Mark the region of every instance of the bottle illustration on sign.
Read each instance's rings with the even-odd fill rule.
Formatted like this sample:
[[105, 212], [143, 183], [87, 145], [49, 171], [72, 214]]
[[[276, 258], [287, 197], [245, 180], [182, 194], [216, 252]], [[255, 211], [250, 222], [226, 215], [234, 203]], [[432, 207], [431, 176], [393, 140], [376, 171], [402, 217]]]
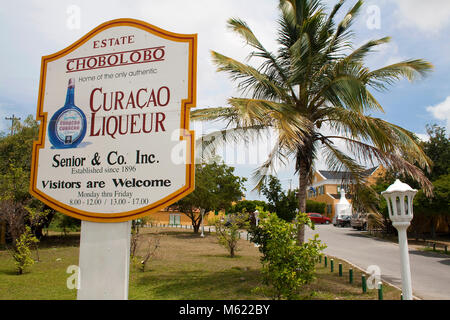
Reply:
[[55, 149], [76, 148], [81, 143], [85, 136], [87, 124], [85, 115], [84, 115], [83, 111], [74, 104], [75, 78], [69, 79], [65, 105], [57, 111], [52, 117], [48, 125], [49, 139]]

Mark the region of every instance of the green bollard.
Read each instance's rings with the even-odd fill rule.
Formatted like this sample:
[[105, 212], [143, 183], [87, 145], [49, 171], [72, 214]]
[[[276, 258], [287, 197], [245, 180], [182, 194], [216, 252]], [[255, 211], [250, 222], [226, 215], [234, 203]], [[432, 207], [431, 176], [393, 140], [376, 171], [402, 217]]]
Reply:
[[367, 291], [367, 286], [366, 279], [365, 275], [362, 275], [362, 289], [363, 293], [366, 293]]
[[378, 287], [378, 300], [383, 300], [383, 295], [382, 284], [383, 283], [379, 282]]
[[330, 262], [330, 271], [333, 272], [334, 272], [334, 259], [331, 259]]
[[322, 261], [322, 256], [319, 256], [319, 263], [323, 262]]
[[327, 258], [325, 255], [324, 260], [324, 265], [326, 268], [328, 264], [327, 261], [328, 263]]
[[342, 263], [339, 263], [339, 276], [342, 277], [343, 273], [342, 267]]
[[353, 269], [349, 269], [349, 283], [352, 284], [353, 282]]

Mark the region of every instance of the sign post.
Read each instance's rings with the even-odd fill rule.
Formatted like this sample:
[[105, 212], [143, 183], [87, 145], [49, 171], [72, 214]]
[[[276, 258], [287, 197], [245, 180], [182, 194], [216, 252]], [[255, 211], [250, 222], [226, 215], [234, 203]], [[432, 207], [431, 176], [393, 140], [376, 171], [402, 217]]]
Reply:
[[54, 54], [42, 57], [41, 76], [37, 112], [40, 128], [39, 140], [34, 143], [32, 164], [30, 193], [56, 210], [82, 220], [80, 252], [80, 280], [79, 299], [126, 299], [128, 290], [130, 231], [130, 221], [157, 211], [170, 205], [194, 190], [194, 132], [189, 129], [189, 112], [196, 102], [196, 56], [197, 36], [169, 32], [142, 21], [131, 19], [117, 19], [102, 24], [68, 47]]
[[77, 296], [78, 300], [124, 300], [128, 298], [129, 265], [130, 263], [130, 239], [131, 221], [106, 224], [86, 221], [82, 221], [80, 243], [79, 272], [79, 288]]

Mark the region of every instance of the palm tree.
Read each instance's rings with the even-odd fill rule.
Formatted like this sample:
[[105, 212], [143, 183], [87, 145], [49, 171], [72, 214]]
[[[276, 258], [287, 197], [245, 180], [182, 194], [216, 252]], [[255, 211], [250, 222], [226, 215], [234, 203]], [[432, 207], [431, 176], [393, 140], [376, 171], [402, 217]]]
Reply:
[[[363, 184], [365, 167], [361, 163], [379, 163], [400, 173], [414, 177], [428, 193], [432, 192], [431, 184], [420, 169], [429, 169], [431, 162], [420, 147], [416, 135], [396, 125], [370, 115], [370, 111], [383, 111], [382, 107], [372, 94], [369, 89], [384, 91], [396, 81], [405, 78], [412, 81], [427, 74], [434, 66], [423, 60], [408, 60], [373, 70], [364, 66], [364, 59], [376, 47], [389, 41], [388, 37], [370, 41], [358, 48], [353, 48], [351, 27], [364, 1], [359, 1], [348, 11], [342, 21], [335, 23], [336, 14], [341, 10], [345, 0], [339, 1], [328, 15], [321, 0], [279, 0], [280, 15], [277, 41], [280, 47], [276, 53], [269, 52], [256, 37], [245, 21], [236, 18], [228, 19], [228, 27], [242, 37], [253, 50], [248, 59], [256, 58], [263, 62], [257, 67], [240, 62], [216, 52], [212, 52], [213, 60], [219, 71], [228, 73], [244, 97], [233, 97], [228, 100], [229, 106], [200, 109], [192, 112], [191, 119], [204, 121], [225, 120], [229, 122], [225, 130], [203, 137], [204, 146], [214, 147], [220, 141], [247, 138], [249, 133], [261, 134], [265, 128], [274, 128], [278, 133], [277, 142], [264, 163], [255, 170], [256, 189], [260, 188], [277, 160], [283, 163], [293, 158], [299, 179], [299, 210], [305, 213], [307, 187], [311, 180], [317, 153], [321, 150], [330, 169], [351, 171], [356, 184]], [[347, 152], [342, 151], [336, 144], [339, 140], [345, 142]], [[299, 235], [299, 240], [304, 241], [303, 230]]]

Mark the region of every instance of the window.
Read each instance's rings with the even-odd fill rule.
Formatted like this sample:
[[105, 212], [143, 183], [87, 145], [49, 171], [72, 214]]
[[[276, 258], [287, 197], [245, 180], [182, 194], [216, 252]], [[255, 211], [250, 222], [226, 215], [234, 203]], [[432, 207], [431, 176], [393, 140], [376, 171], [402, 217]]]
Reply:
[[319, 188], [318, 186], [318, 194], [320, 195], [324, 194], [324, 186], [320, 186]]
[[332, 212], [332, 206], [333, 205], [329, 204], [327, 206], [327, 214], [331, 214]]
[[180, 225], [180, 214], [170, 214], [169, 217], [169, 225]]

